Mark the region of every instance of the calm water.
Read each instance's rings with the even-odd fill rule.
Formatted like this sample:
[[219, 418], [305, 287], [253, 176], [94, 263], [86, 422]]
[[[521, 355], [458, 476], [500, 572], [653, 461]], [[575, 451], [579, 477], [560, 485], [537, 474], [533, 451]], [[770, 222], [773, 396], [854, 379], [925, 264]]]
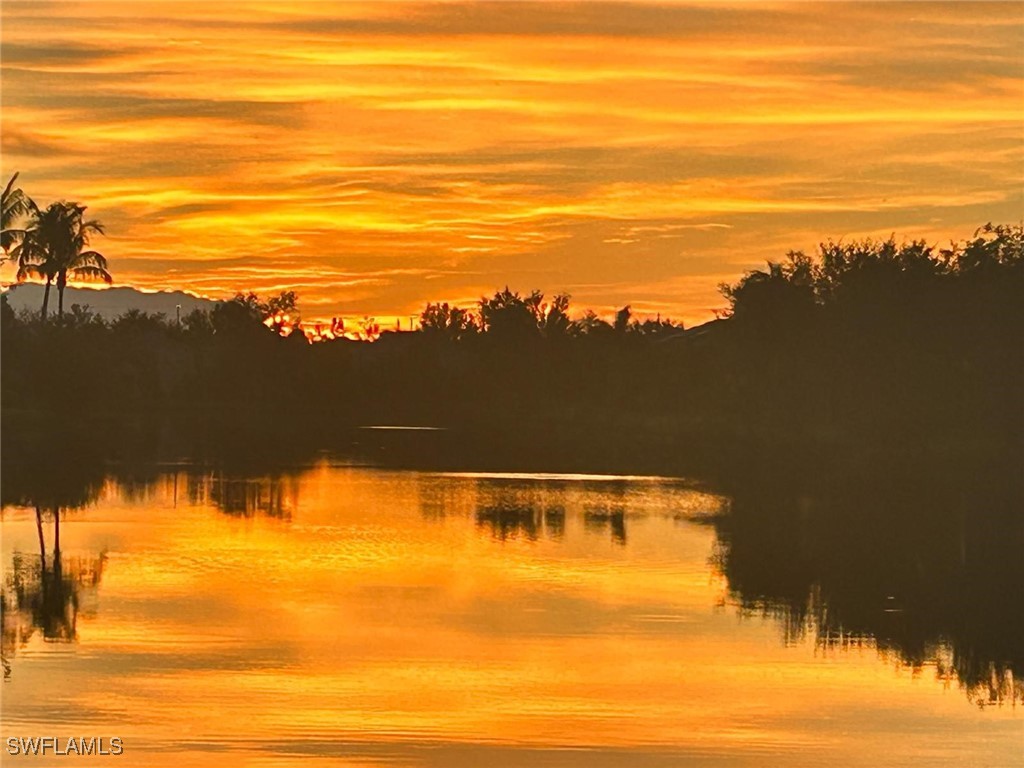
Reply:
[[[411, 472], [325, 464], [259, 478], [177, 468], [140, 483], [105, 482], [92, 503], [61, 516], [59, 568], [54, 560], [54, 517], [43, 511], [44, 561], [34, 509], [9, 505], [2, 516], [4, 588], [2, 736], [120, 736], [126, 755], [85, 761], [138, 766], [278, 766], [315, 756], [320, 766], [426, 766], [925, 765], [1015, 766], [1024, 763], [1024, 706], [1019, 679], [1004, 667], [971, 657], [983, 672], [970, 680], [955, 647], [933, 637], [920, 652], [828, 624], [829, 599], [811, 588], [805, 612], [794, 612], [766, 597], [742, 559], [742, 533], [716, 521], [728, 518], [733, 500], [695, 490], [685, 482], [663, 478]], [[907, 607], [898, 594], [869, 609], [897, 621]], [[66, 764], [68, 758], [5, 758], [4, 765]], [[769, 555], [759, 579], [769, 583], [776, 570]]]

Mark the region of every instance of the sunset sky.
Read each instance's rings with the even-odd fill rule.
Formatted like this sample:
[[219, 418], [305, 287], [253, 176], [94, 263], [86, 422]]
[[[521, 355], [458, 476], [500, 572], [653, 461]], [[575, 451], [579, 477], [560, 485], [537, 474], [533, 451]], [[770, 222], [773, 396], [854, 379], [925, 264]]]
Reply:
[[117, 283], [223, 297], [241, 290], [297, 290], [304, 317], [410, 315], [433, 299], [467, 304], [500, 286], [572, 293], [574, 305], [608, 312], [620, 305], [699, 323], [724, 304], [715, 286], [791, 249], [811, 249], [824, 238], [905, 235], [944, 244], [986, 222], [1019, 223], [1024, 215], [1024, 18], [1021, 3], [737, 4], [361, 3], [5, 2], [2, 11], [2, 152], [4, 180], [17, 169], [24, 190], [42, 205], [61, 198], [82, 201], [110, 232], [95, 244], [108, 256]]

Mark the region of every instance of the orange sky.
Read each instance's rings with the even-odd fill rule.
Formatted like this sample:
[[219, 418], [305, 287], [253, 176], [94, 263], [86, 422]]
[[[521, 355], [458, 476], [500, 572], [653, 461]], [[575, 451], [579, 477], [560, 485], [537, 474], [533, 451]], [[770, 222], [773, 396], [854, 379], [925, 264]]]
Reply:
[[297, 290], [305, 317], [409, 315], [430, 299], [467, 303], [498, 287], [570, 292], [576, 306], [608, 311], [621, 304], [698, 323], [724, 304], [715, 285], [792, 248], [810, 249], [824, 237], [919, 235], [941, 244], [987, 221], [1017, 223], [1024, 212], [1024, 13], [1020, 4], [651, 4], [157, 3], [45, 3], [2, 3], [2, 144], [4, 177], [19, 169], [23, 188], [42, 204], [60, 198], [82, 200], [110, 231], [99, 243], [119, 284], [184, 289], [218, 298], [240, 290]]

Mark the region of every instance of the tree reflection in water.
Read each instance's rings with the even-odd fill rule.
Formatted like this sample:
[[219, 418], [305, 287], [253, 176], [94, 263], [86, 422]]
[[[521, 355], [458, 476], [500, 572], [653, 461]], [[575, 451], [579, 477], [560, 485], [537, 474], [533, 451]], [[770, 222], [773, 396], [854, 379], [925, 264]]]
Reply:
[[298, 473], [283, 473], [253, 478], [244, 474], [231, 474], [219, 470], [206, 473], [187, 475], [187, 494], [191, 504], [212, 506], [229, 515], [244, 517], [260, 515], [286, 520], [290, 520], [298, 505], [300, 483]]
[[[731, 602], [744, 614], [763, 615], [779, 623], [786, 644], [812, 640], [824, 654], [866, 647], [916, 671], [929, 670], [948, 684], [957, 685], [978, 705], [1024, 702], [1024, 602], [1018, 598], [1024, 579], [1024, 494], [1019, 482], [1008, 483], [1005, 469], [935, 472], [919, 467], [899, 470], [873, 468], [810, 482], [807, 469], [752, 479], [748, 468], [709, 473], [708, 485], [731, 500], [723, 513], [699, 520], [714, 527], [717, 541], [711, 565], [727, 579]], [[174, 499], [180, 498], [236, 516], [290, 520], [299, 508], [300, 473], [268, 467], [190, 470], [169, 475], [141, 471], [123, 477], [86, 451], [66, 452], [44, 464], [25, 451], [15, 468], [5, 456], [2, 504], [36, 509], [40, 544], [38, 555], [16, 554], [3, 582], [3, 662], [36, 633], [49, 642], [73, 642], [83, 596], [94, 592], [103, 573], [104, 555], [67, 558], [60, 550], [60, 514], [92, 502], [107, 482], [129, 497], [144, 497], [152, 483], [174, 481]], [[559, 485], [506, 479], [477, 481], [470, 502], [439, 483], [420, 493], [424, 519], [439, 520], [457, 510], [493, 539], [564, 540], [567, 515], [581, 514], [584, 531], [606, 535], [619, 546], [629, 547], [628, 522], [653, 513], [629, 483], [604, 483], [580, 503], [569, 501]], [[47, 552], [46, 535], [52, 536], [50, 556]]]
[[[493, 538], [501, 541], [522, 538], [532, 541], [542, 538], [558, 540], [565, 534], [565, 508], [545, 485], [530, 481], [499, 479], [482, 479], [475, 483], [476, 502], [473, 517], [477, 528], [488, 531]], [[439, 500], [434, 500], [433, 505], [425, 509], [435, 509]]]
[[45, 642], [69, 643], [77, 641], [77, 618], [87, 597], [94, 596], [102, 577], [106, 555], [67, 557], [60, 549], [60, 512], [56, 508], [53, 513], [53, 549], [51, 557], [47, 556], [44, 532], [44, 512], [36, 506], [36, 519], [40, 547], [38, 555], [15, 552], [0, 591], [0, 623], [2, 630], [3, 674], [8, 678], [11, 670], [9, 659], [29, 642], [38, 630]]
[[589, 530], [598, 532], [607, 529], [613, 542], [622, 546], [627, 545], [627, 537], [625, 519], [625, 511], [623, 507], [618, 505], [595, 505], [586, 509], [584, 513], [584, 525]]
[[712, 520], [718, 539], [712, 565], [727, 578], [732, 599], [743, 613], [771, 616], [779, 622], [785, 643], [798, 642], [809, 636], [825, 652], [868, 646], [917, 672], [932, 667], [940, 680], [957, 681], [970, 699], [981, 706], [1024, 701], [1024, 604], [1018, 592], [1024, 581], [1024, 526], [1018, 489], [991, 479], [954, 487], [949, 481], [875, 477], [870, 484], [830, 485], [827, 492], [799, 494], [778, 486], [752, 485], [734, 490], [728, 512]]
[[[46, 642], [73, 642], [77, 640], [77, 620], [84, 597], [94, 594], [104, 571], [105, 554], [68, 557], [61, 548], [61, 520], [68, 512], [83, 508], [97, 499], [107, 479], [104, 457], [85, 432], [73, 430], [62, 431], [58, 434], [5, 429], [0, 506], [20, 506], [34, 509], [38, 541], [38, 554], [14, 553], [10, 568], [5, 568], [3, 583], [0, 587], [0, 618], [4, 677], [10, 674], [9, 658], [38, 632]], [[46, 530], [52, 521], [52, 554], [47, 554]]]
[[[498, 481], [488, 480], [477, 484], [478, 499], [474, 515], [476, 526], [489, 531], [493, 538], [500, 540], [523, 538], [533, 541], [541, 537], [557, 540], [565, 536], [566, 508], [559, 495], [564, 486], [526, 481]], [[584, 529], [591, 533], [607, 533], [613, 542], [623, 546], [627, 543], [626, 522], [626, 485], [621, 482], [603, 481], [596, 485], [582, 484], [582, 488], [594, 494], [584, 505], [583, 512]], [[428, 519], [443, 518], [443, 512], [438, 512], [438, 499], [431, 499], [420, 507]]]
[[[1005, 474], [963, 473], [940, 477], [919, 467], [913, 472], [872, 471], [867, 484], [856, 477], [831, 478], [814, 486], [791, 478], [743, 479], [741, 472], [715, 482], [730, 501], [720, 514], [686, 519], [713, 526], [717, 537], [711, 566], [728, 580], [729, 603], [743, 614], [769, 618], [780, 626], [784, 644], [812, 641], [823, 655], [867, 648], [917, 674], [930, 672], [945, 685], [957, 685], [979, 706], [1024, 702], [1024, 603], [1017, 595], [1024, 578], [1024, 524], [1021, 488], [1005, 483]], [[541, 485], [481, 483], [473, 516], [476, 526], [497, 540], [555, 538], [564, 532], [566, 512]], [[628, 547], [627, 519], [648, 516], [641, 499], [634, 505], [610, 484], [601, 489], [605, 498], [588, 500], [575, 508], [587, 532], [609, 531], [612, 541]], [[428, 520], [444, 517], [441, 501], [430, 499]]]

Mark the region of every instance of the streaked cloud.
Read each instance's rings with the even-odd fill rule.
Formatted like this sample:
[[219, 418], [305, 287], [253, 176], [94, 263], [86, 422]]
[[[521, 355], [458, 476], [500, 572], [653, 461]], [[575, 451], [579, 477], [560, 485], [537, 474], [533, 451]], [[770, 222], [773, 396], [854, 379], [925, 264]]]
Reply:
[[626, 302], [697, 322], [722, 303], [715, 284], [791, 248], [812, 248], [822, 238], [902, 233], [944, 242], [988, 221], [1018, 222], [1024, 209], [1024, 23], [1019, 8], [1008, 4], [450, 3], [90, 3], [4, 3], [2, 32], [3, 172], [20, 170], [25, 189], [42, 203], [61, 198], [84, 200], [111, 232], [103, 244], [118, 282], [223, 295], [242, 288], [266, 291], [296, 286], [309, 316], [408, 315], [428, 300], [468, 299], [499, 285], [571, 292], [578, 303], [607, 311]]

